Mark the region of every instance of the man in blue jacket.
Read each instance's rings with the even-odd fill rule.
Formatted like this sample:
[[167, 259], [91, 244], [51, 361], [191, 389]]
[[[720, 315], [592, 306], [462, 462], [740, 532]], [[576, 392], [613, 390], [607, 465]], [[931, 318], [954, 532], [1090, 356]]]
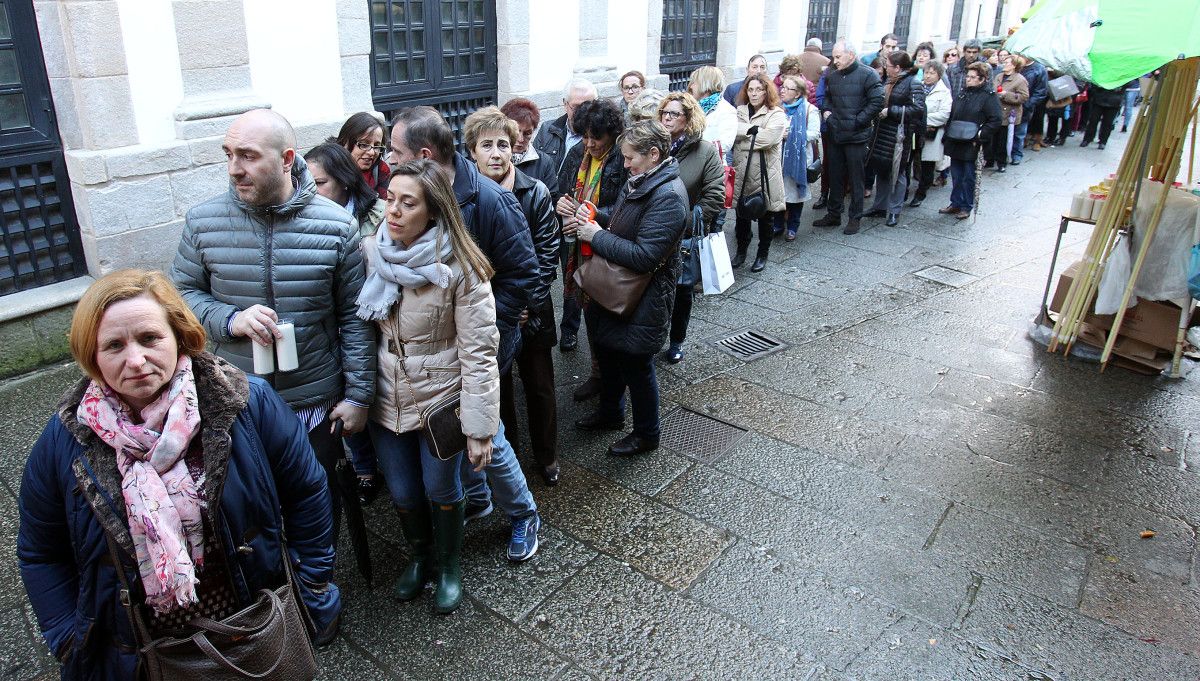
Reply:
[[1046, 68], [1038, 62], [1032, 60], [1022, 69], [1021, 74], [1027, 81], [1030, 94], [1023, 106], [1022, 122], [1014, 127], [1013, 148], [1011, 152], [1011, 165], [1019, 165], [1022, 159], [1025, 139], [1032, 126], [1033, 133], [1040, 146], [1040, 138], [1043, 128], [1044, 108], [1048, 93], [1048, 81]]
[[[439, 163], [450, 179], [467, 228], [496, 271], [491, 280], [500, 340], [497, 359], [501, 376], [509, 372], [520, 344], [520, 326], [528, 317], [531, 304], [530, 292], [537, 288], [540, 271], [528, 225], [515, 196], [479, 172], [476, 164], [454, 151], [454, 134], [440, 113], [432, 107], [418, 106], [400, 110], [392, 122], [389, 162], [393, 167], [410, 160], [424, 158]], [[494, 439], [491, 463], [485, 468], [487, 481], [495, 492], [497, 502], [512, 520], [512, 533], [508, 554], [509, 560], [520, 561], [531, 557], [537, 549], [537, 534], [540, 524], [536, 505], [501, 422]], [[468, 520], [485, 516], [493, 510], [482, 474], [474, 471], [463, 456], [462, 476], [468, 497], [466, 516]]]

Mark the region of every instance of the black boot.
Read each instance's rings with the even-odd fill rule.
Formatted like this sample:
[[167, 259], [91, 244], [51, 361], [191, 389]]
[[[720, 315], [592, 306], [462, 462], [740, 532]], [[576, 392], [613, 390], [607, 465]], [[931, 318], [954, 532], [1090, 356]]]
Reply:
[[765, 267], [768, 258], [764, 255], [758, 255], [754, 261], [750, 269], [751, 272], [754, 273], [761, 272]]
[[734, 256], [731, 261], [731, 265], [733, 269], [739, 268], [743, 265], [747, 257], [747, 253], [748, 247], [738, 247]]
[[427, 578], [428, 566], [432, 545], [432, 529], [429, 508], [423, 504], [413, 508], [397, 508], [401, 521], [401, 528], [410, 548], [410, 561], [394, 584], [393, 594], [398, 600], [407, 601], [416, 598], [423, 591]]

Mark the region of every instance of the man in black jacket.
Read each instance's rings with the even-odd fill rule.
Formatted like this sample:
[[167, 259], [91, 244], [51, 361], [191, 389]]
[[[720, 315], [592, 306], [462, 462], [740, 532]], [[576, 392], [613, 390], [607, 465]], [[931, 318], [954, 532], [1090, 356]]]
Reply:
[[563, 93], [563, 105], [565, 114], [541, 127], [533, 143], [539, 154], [550, 159], [554, 166], [555, 175], [561, 171], [562, 164], [569, 150], [582, 140], [582, 135], [574, 130], [574, 113], [583, 102], [596, 100], [598, 95], [595, 85], [589, 80], [582, 78], [576, 78], [568, 82]]
[[[389, 163], [394, 166], [409, 160], [427, 158], [439, 164], [451, 179], [465, 225], [493, 266], [495, 273], [491, 280], [500, 340], [497, 358], [500, 374], [509, 371], [521, 341], [519, 321], [531, 305], [531, 292], [538, 288], [540, 271], [528, 225], [515, 195], [481, 174], [476, 165], [455, 151], [453, 133], [440, 113], [431, 107], [419, 106], [400, 110], [391, 124]], [[511, 560], [526, 560], [537, 550], [537, 533], [540, 523], [533, 498], [501, 422], [493, 441], [492, 459], [485, 469], [496, 500], [512, 521], [512, 534], [508, 554]], [[468, 502], [465, 515], [468, 520], [486, 515], [493, 509], [489, 500], [478, 504]], [[469, 487], [470, 466], [463, 456], [464, 487]]]
[[843, 232], [847, 234], [857, 233], [863, 211], [864, 195], [864, 161], [872, 123], [883, 107], [883, 85], [874, 70], [857, 62], [854, 47], [843, 40], [835, 44], [832, 54], [833, 61], [825, 76], [825, 93], [821, 107], [827, 138], [827, 156], [825, 160], [831, 187], [835, 188], [828, 197], [827, 214], [813, 224], [819, 227], [840, 227], [844, 196], [836, 188], [842, 187], [847, 176], [850, 189], [849, 221]]

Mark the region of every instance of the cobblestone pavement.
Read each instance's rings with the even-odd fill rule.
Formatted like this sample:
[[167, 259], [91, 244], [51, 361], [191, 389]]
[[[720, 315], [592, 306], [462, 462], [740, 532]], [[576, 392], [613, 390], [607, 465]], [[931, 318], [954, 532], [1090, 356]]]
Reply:
[[[465, 552], [466, 602], [452, 617], [433, 616], [429, 597], [402, 605], [389, 599], [389, 585], [403, 559], [400, 533], [383, 500], [368, 508], [378, 582], [368, 589], [345, 551], [339, 575], [347, 603], [343, 633], [321, 656], [323, 678], [492, 679], [675, 678], [904, 679], [1200, 679], [1200, 593], [1196, 585], [1196, 532], [1200, 517], [1197, 379], [1147, 378], [1051, 355], [1027, 339], [1026, 329], [1038, 306], [1060, 214], [1072, 192], [1114, 170], [1126, 138], [1118, 133], [1107, 151], [1070, 147], [1028, 153], [1024, 165], [983, 177], [983, 211], [976, 222], [958, 222], [935, 213], [949, 199], [946, 187], [889, 230], [878, 219], [856, 237], [806, 226], [795, 243], [774, 243], [768, 268], [758, 276], [741, 269], [730, 293], [697, 301], [683, 363], [658, 367], [667, 425], [691, 443], [634, 460], [615, 460], [604, 453], [612, 437], [577, 434], [569, 424], [585, 412], [569, 395], [586, 368], [581, 353], [558, 356], [563, 482], [552, 490], [530, 476], [545, 521], [539, 555], [524, 565], [510, 565], [502, 555], [509, 525], [496, 514], [470, 527]], [[24, 458], [74, 369], [63, 366], [0, 386], [0, 677], [17, 680], [51, 675], [53, 663], [42, 651], [15, 565], [16, 495]], [[785, 351], [745, 363], [713, 347], [711, 340], [749, 325], [786, 342]], [[1077, 225], [1068, 233], [1064, 263], [1079, 253], [1088, 233]], [[709, 432], [699, 413], [733, 425]]]

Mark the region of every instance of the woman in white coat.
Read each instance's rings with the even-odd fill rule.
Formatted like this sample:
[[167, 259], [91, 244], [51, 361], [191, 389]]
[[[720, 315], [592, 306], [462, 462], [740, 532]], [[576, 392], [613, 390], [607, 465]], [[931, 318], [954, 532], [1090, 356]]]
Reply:
[[914, 197], [909, 204], [910, 208], [920, 206], [926, 197], [928, 189], [933, 185], [935, 172], [944, 155], [943, 141], [945, 125], [949, 118], [952, 105], [952, 94], [942, 78], [946, 67], [940, 62], [931, 59], [924, 65], [923, 78], [926, 95], [926, 128], [924, 145], [921, 151], [919, 181]]
[[[786, 209], [786, 241], [793, 241], [796, 236], [804, 203], [812, 199], [807, 176], [807, 167], [813, 159], [812, 154], [820, 138], [820, 113], [818, 107], [809, 104], [807, 100], [807, 81], [803, 76], [789, 75], [783, 77], [780, 93], [782, 106], [788, 119], [788, 127], [784, 132], [783, 157], [783, 181]], [[774, 235], [778, 235], [785, 230], [785, 214], [779, 213], [775, 216]]]

